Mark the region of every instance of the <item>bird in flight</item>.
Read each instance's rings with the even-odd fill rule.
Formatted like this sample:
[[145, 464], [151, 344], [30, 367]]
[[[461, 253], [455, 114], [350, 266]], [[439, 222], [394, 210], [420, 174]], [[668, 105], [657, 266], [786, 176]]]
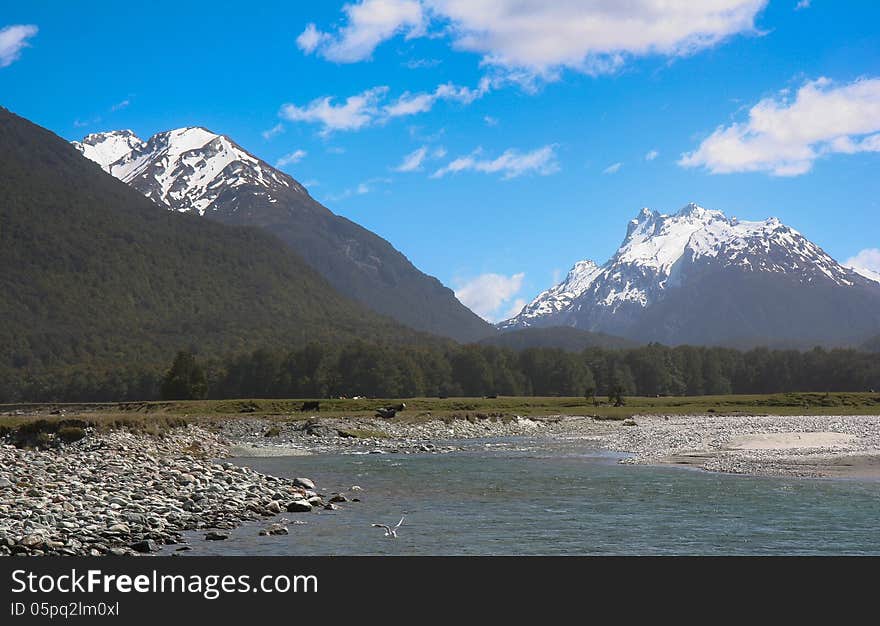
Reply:
[[373, 527], [381, 528], [385, 530], [384, 536], [390, 538], [397, 538], [397, 531], [402, 525], [405, 518], [405, 514], [393, 528], [387, 525], [383, 524], [372, 524], [372, 528]]

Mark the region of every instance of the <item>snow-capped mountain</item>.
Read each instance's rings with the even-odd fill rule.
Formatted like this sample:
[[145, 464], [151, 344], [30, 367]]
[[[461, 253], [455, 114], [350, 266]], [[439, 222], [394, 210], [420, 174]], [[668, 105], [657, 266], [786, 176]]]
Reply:
[[451, 291], [434, 278], [422, 273], [384, 239], [352, 222], [334, 214], [315, 200], [299, 182], [248, 152], [228, 137], [200, 127], [187, 127], [159, 133], [144, 141], [128, 130], [92, 134], [73, 144], [84, 156], [99, 164], [105, 171], [136, 189], [157, 203], [172, 210], [191, 213], [232, 225], [256, 226], [270, 231], [296, 251], [334, 287], [343, 294], [416, 329], [465, 341], [477, 340], [492, 334], [494, 329], [459, 302]]
[[[800, 341], [801, 324], [793, 322], [787, 330], [785, 322], [767, 309], [776, 309], [783, 295], [803, 304], [809, 301], [813, 310], [845, 310], [856, 326], [838, 328], [836, 332], [808, 332], [805, 341], [834, 336], [841, 338], [874, 328], [880, 330], [880, 309], [849, 313], [856, 301], [880, 305], [880, 284], [835, 261], [821, 248], [775, 218], [759, 221], [741, 221], [690, 203], [675, 214], [662, 214], [645, 208], [628, 224], [626, 237], [614, 256], [600, 267], [590, 260], [577, 263], [562, 283], [542, 293], [513, 318], [498, 325], [504, 330], [536, 326], [568, 326], [620, 335], [640, 340], [717, 342], [755, 338]], [[727, 310], [719, 310], [717, 301], [731, 302]], [[688, 311], [677, 310], [676, 303], [687, 301]], [[792, 321], [805, 312], [789, 311]], [[836, 322], [829, 318], [822, 327]], [[695, 316], [697, 321], [684, 323]]]
[[269, 202], [278, 202], [280, 192], [288, 190], [304, 194], [305, 190], [299, 183], [253, 156], [225, 136], [219, 135], [200, 127], [186, 127], [156, 134], [145, 142], [128, 130], [91, 134], [81, 142], [74, 142], [75, 147], [113, 176], [129, 184], [157, 203], [181, 212], [193, 211], [203, 216], [206, 211], [221, 210], [231, 200], [230, 193], [239, 188], [260, 187]]

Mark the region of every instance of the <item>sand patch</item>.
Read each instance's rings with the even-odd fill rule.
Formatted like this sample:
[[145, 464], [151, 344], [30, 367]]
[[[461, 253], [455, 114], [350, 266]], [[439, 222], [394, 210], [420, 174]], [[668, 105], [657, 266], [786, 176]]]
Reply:
[[854, 435], [834, 432], [794, 432], [786, 433], [751, 434], [734, 437], [726, 448], [733, 450], [767, 450], [813, 448], [827, 448], [852, 445], [857, 439]]

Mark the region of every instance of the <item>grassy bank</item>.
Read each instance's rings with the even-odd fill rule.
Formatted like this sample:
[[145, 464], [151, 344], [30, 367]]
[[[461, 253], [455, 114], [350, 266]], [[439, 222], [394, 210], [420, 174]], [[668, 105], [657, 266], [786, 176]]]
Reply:
[[601, 418], [620, 419], [640, 414], [682, 414], [827, 415], [880, 414], [880, 393], [787, 393], [783, 394], [680, 397], [627, 397], [624, 406], [614, 407], [605, 397], [595, 401], [582, 398], [548, 397], [357, 399], [320, 399], [320, 411], [301, 411], [303, 399], [257, 399], [88, 404], [34, 404], [0, 405], [0, 425], [14, 427], [37, 418], [53, 421], [68, 419], [75, 416], [97, 426], [109, 428], [124, 427], [136, 430], [161, 430], [186, 422], [198, 421], [208, 424], [218, 418], [257, 416], [288, 420], [307, 419], [313, 417], [372, 417], [377, 407], [406, 403], [406, 408], [395, 419], [403, 421], [419, 421], [434, 418], [471, 419], [492, 418], [507, 419], [517, 416], [589, 415]]

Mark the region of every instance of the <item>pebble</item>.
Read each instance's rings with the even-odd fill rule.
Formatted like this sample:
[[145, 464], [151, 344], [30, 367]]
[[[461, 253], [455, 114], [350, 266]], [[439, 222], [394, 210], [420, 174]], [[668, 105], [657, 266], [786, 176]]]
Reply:
[[[227, 531], [246, 521], [262, 519], [286, 511], [290, 503], [306, 497], [306, 490], [315, 486], [308, 478], [299, 478], [300, 487], [291, 480], [275, 478], [228, 462], [216, 463], [209, 460], [227, 454], [228, 441], [198, 426], [187, 426], [166, 433], [160, 438], [118, 430], [105, 433], [92, 432], [77, 442], [46, 450], [19, 449], [0, 440], [0, 554], [101, 556], [146, 554], [160, 551], [162, 546], [181, 543], [184, 531], [205, 529], [207, 539], [220, 540], [228, 537]], [[299, 512], [314, 510], [305, 500], [295, 508]], [[200, 450], [198, 457], [191, 450]]]

